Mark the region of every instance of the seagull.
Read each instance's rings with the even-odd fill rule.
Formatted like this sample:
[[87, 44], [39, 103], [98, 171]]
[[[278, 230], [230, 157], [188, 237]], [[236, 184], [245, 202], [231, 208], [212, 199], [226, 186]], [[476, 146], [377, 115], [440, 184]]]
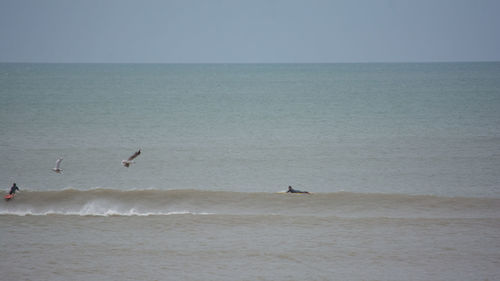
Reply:
[[128, 168], [131, 164], [136, 163], [132, 160], [135, 159], [139, 154], [140, 156], [141, 150], [140, 148], [138, 151], [137, 151], [131, 156], [126, 160], [122, 160], [121, 162], [123, 166]]
[[61, 174], [62, 173], [62, 169], [60, 168], [60, 164], [63, 159], [64, 158], [58, 158], [56, 161], [55, 167], [52, 170], [57, 173]]

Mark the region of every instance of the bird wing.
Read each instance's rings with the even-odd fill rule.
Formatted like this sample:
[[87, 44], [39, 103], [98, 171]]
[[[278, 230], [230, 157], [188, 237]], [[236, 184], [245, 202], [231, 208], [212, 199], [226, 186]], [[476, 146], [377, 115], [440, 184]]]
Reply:
[[133, 154], [133, 155], [128, 158], [128, 161], [131, 161], [139, 155], [140, 155], [141, 151], [142, 150], [138, 150], [138, 151]]
[[63, 159], [64, 158], [60, 158], [56, 160], [56, 168], [59, 169], [60, 168], [60, 164]]

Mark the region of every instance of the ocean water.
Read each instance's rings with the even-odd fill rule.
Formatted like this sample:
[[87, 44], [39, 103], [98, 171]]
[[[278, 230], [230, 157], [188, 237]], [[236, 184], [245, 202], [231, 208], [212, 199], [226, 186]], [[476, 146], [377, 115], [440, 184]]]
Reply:
[[[500, 269], [500, 63], [403, 63], [393, 64], [0, 64], [0, 177], [6, 192], [14, 181], [22, 190], [13, 200], [0, 202], [0, 271], [4, 280], [499, 280]], [[142, 152], [129, 169], [119, 163], [140, 148]], [[290, 185], [298, 189], [312, 191], [311, 195], [281, 194]], [[61, 156], [63, 175], [50, 171]]]

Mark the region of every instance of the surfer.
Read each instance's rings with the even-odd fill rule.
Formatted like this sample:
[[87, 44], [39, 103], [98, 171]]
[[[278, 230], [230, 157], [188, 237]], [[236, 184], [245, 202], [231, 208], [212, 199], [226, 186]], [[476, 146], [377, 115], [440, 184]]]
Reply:
[[289, 185], [287, 193], [302, 193], [311, 194], [307, 191], [303, 191], [294, 189], [290, 186]]
[[19, 191], [19, 189], [17, 185], [15, 184], [17, 183], [13, 183], [12, 187], [10, 189], [9, 195], [13, 195], [17, 192], [15, 191]]

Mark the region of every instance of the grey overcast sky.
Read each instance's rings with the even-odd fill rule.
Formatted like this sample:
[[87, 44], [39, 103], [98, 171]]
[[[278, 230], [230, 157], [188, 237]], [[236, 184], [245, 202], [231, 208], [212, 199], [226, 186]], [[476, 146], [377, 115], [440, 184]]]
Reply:
[[245, 63], [346, 62], [420, 62], [449, 61], [500, 61], [500, 1], [493, 0], [307, 0], [61, 0], [0, 0], [0, 62], [112, 62], [179, 63]]

